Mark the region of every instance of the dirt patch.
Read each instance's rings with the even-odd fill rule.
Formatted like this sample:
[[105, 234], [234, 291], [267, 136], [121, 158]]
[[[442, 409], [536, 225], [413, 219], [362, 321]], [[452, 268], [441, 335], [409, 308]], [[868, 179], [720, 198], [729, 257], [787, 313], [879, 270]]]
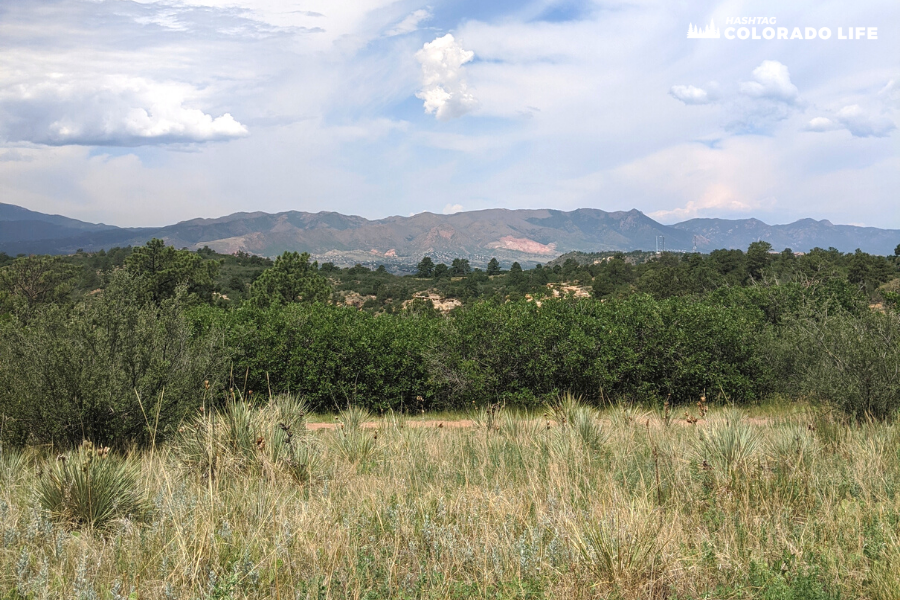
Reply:
[[437, 294], [431, 293], [418, 293], [413, 296], [413, 299], [403, 302], [402, 306], [405, 307], [416, 299], [426, 300], [430, 300], [435, 308], [443, 313], [447, 313], [462, 304], [459, 300], [454, 298], [444, 299]]

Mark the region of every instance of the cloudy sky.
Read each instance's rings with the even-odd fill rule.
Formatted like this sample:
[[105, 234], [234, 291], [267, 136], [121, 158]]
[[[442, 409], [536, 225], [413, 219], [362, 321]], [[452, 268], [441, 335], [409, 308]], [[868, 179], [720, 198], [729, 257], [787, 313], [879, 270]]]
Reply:
[[[0, 202], [123, 226], [160, 225], [195, 217], [215, 217], [238, 211], [331, 210], [370, 217], [491, 208], [638, 209], [668, 224], [693, 217], [756, 218], [778, 224], [804, 217], [900, 229], [900, 16], [895, 0], [765, 2], [640, 0], [611, 1], [397, 0], [3, 0], [0, 4]], [[831, 28], [831, 39], [726, 40], [728, 17], [776, 18], [776, 27]], [[722, 30], [721, 39], [686, 39], [688, 26], [712, 21]], [[877, 39], [838, 40], [838, 28], [877, 27]]]

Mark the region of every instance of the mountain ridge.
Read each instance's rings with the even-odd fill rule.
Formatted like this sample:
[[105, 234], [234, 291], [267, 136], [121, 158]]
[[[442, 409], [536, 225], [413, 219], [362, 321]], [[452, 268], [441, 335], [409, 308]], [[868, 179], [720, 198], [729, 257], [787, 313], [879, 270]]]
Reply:
[[459, 256], [478, 264], [493, 257], [509, 262], [516, 260], [523, 264], [543, 262], [570, 251], [655, 250], [659, 241], [667, 251], [709, 251], [720, 248], [745, 248], [755, 240], [769, 241], [775, 250], [807, 251], [814, 247], [835, 247], [847, 253], [859, 248], [872, 254], [891, 254], [900, 240], [900, 231], [848, 225], [835, 225], [826, 220], [802, 219], [789, 224], [769, 225], [756, 218], [741, 219], [697, 218], [670, 225], [661, 224], [635, 208], [628, 211], [606, 211], [594, 208], [581, 208], [569, 211], [554, 209], [516, 209], [496, 208], [460, 212], [448, 215], [424, 212], [405, 217], [396, 215], [373, 220], [331, 211], [239, 212], [213, 218], [196, 218], [157, 228], [125, 228], [84, 222], [57, 215], [48, 215], [13, 205], [0, 203], [0, 250], [9, 254], [62, 254], [143, 243], [156, 236], [175, 246], [194, 249], [206, 246], [223, 253], [242, 251], [274, 257], [287, 250], [310, 252], [316, 259], [342, 264], [383, 262], [408, 264], [426, 255], [445, 261]]

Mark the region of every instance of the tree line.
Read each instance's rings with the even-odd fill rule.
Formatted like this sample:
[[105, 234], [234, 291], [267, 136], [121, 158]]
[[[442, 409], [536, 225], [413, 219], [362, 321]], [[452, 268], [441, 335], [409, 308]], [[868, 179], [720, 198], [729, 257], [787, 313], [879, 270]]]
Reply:
[[[578, 256], [535, 269], [503, 268], [495, 260], [482, 271], [461, 258], [445, 268], [454, 274], [445, 276], [433, 261], [423, 259], [415, 276], [402, 277], [360, 266], [344, 269], [311, 261], [309, 255], [286, 252], [273, 261], [247, 255], [224, 258], [212, 252], [176, 250], [155, 239], [141, 248], [71, 257], [17, 257], [0, 268], [0, 442], [71, 444], [84, 439], [119, 445], [148, 442], [152, 430], [164, 436], [202, 406], [214, 406], [232, 391], [259, 402], [280, 391], [301, 395], [318, 410], [332, 410], [356, 403], [374, 410], [460, 409], [491, 402], [533, 408], [567, 390], [596, 403], [630, 401], [656, 405], [694, 402], [701, 396], [732, 402], [754, 402], [777, 395], [831, 402], [858, 418], [893, 418], [900, 406], [900, 327], [897, 301], [900, 283], [898, 258], [817, 249], [805, 254], [775, 253], [761, 242], [746, 251], [720, 250], [707, 254], [610, 253]], [[441, 289], [464, 299], [463, 305], [445, 316], [413, 291]], [[374, 291], [375, 305], [363, 309], [339, 303], [341, 292]], [[565, 282], [591, 291], [591, 298], [553, 297], [547, 285]], [[239, 278], [240, 295], [221, 286]]]

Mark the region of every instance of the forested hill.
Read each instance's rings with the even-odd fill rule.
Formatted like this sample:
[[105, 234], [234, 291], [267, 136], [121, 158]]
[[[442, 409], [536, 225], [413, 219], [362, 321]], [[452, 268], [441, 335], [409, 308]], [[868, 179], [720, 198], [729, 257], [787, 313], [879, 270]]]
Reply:
[[0, 251], [9, 254], [70, 254], [81, 248], [86, 251], [141, 245], [155, 236], [178, 248], [198, 249], [205, 246], [223, 253], [243, 252], [272, 257], [287, 251], [309, 252], [316, 260], [349, 266], [357, 263], [414, 264], [425, 254], [445, 262], [459, 257], [484, 265], [493, 256], [506, 263], [517, 261], [524, 265], [544, 263], [567, 252], [656, 250], [658, 244], [666, 250], [708, 252], [715, 249], [745, 248], [754, 241], [768, 241], [777, 252], [786, 248], [804, 252], [816, 247], [852, 252], [858, 248], [871, 254], [890, 255], [900, 241], [900, 231], [844, 225], [806, 219], [787, 225], [768, 225], [758, 220], [694, 219], [670, 226], [661, 224], [637, 210], [611, 212], [587, 208], [570, 211], [493, 209], [441, 215], [426, 212], [406, 217], [396, 216], [373, 220], [331, 212], [238, 213], [215, 219], [195, 219], [159, 228], [123, 228], [87, 223], [55, 215], [47, 215], [7, 204], [0, 204]]

